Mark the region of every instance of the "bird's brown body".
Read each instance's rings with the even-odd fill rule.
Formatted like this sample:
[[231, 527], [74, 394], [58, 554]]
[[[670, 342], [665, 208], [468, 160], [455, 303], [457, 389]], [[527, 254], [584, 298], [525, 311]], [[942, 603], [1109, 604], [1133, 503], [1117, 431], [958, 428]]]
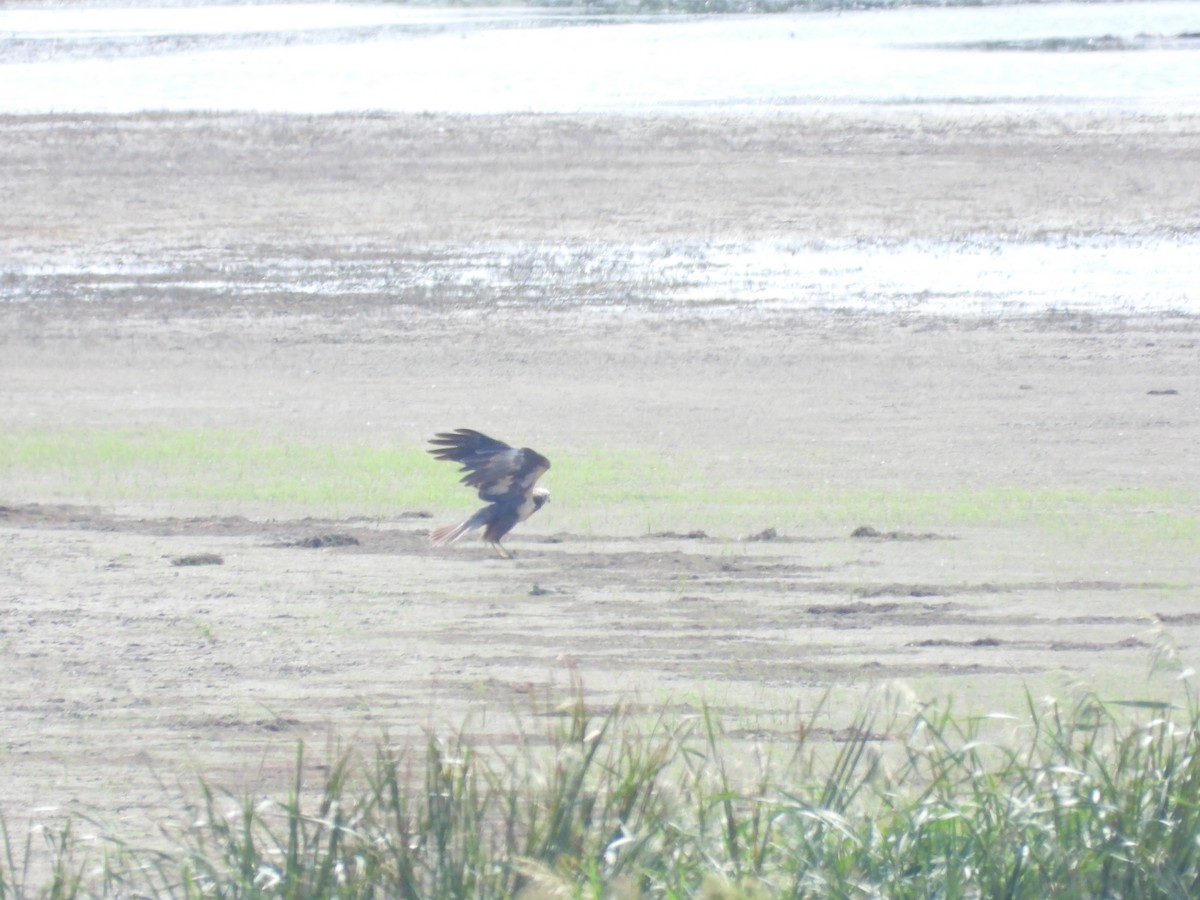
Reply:
[[538, 478], [551, 467], [548, 459], [529, 448], [517, 449], [472, 429], [458, 429], [452, 432], [440, 433], [430, 442], [435, 446], [429, 452], [438, 459], [460, 463], [463, 472], [462, 483], [477, 489], [480, 497], [489, 503], [463, 522], [435, 529], [430, 536], [435, 545], [450, 544], [476, 528], [484, 528], [483, 540], [491, 544], [501, 556], [507, 557], [511, 555], [501, 544], [502, 538], [517, 524], [526, 520], [549, 500], [549, 491], [534, 486]]

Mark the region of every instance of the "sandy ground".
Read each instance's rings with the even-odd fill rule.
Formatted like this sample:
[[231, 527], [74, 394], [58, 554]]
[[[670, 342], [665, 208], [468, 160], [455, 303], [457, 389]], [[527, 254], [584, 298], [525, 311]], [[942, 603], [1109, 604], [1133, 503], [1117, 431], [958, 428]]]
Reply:
[[[316, 746], [458, 726], [476, 708], [470, 728], [500, 743], [512, 737], [509, 710], [553, 706], [576, 671], [596, 704], [710, 701], [738, 722], [808, 710], [826, 688], [853, 700], [881, 681], [902, 678], [922, 696], [953, 693], [977, 708], [1085, 680], [1114, 696], [1139, 695], [1149, 661], [1149, 617], [1159, 616], [1186, 657], [1200, 649], [1195, 536], [1169, 541], [1129, 540], [1120, 528], [1048, 529], [1045, 517], [853, 538], [847, 528], [816, 525], [761, 542], [711, 525], [701, 488], [695, 505], [708, 537], [655, 536], [653, 509], [643, 523], [580, 505], [553, 504], [512, 536], [516, 560], [496, 560], [476, 543], [431, 551], [424, 530], [472, 508], [398, 511], [381, 519], [304, 519], [285, 509], [216, 510], [144, 499], [102, 507], [14, 473], [0, 480], [0, 808], [13, 824], [82, 809], [131, 834], [150, 834], [199, 771], [221, 782], [274, 790], [300, 736]], [[700, 315], [673, 308], [622, 316], [578, 302], [506, 311], [487, 297], [448, 309], [421, 297], [359, 297], [334, 284], [314, 295], [177, 295], [133, 269], [128, 293], [93, 303], [73, 298], [70, 271], [44, 296], [0, 305], [0, 428], [179, 427], [255, 429], [283, 441], [421, 444], [435, 431], [468, 424], [555, 453], [547, 486], [571, 483], [571, 454], [605, 446], [662, 455], [666, 481], [674, 458], [705, 459], [704, 478], [761, 489], [776, 484], [918, 493], [1008, 486], [1038, 491], [1148, 489], [1132, 516], [1152, 519], [1200, 483], [1200, 322], [1182, 317], [1049, 316], [989, 321], [770, 313]], [[965, 235], [1136, 234], [1200, 228], [1199, 123], [1132, 118], [928, 118], [912, 113], [885, 119], [817, 118], [722, 122], [532, 119], [169, 117], [0, 119], [0, 248], [15, 265], [37, 266], [237, 257], [379, 259], [389, 252], [493, 240], [734, 239], [761, 236], [951, 239]], [[218, 553], [224, 565], [176, 566], [174, 558]], [[352, 546], [303, 546], [329, 533], [355, 537]]]

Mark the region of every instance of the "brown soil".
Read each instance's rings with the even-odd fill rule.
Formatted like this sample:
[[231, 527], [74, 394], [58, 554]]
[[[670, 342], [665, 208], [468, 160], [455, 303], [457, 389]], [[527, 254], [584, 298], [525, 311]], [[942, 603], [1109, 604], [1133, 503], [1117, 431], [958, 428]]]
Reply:
[[[291, 759], [296, 736], [317, 745], [460, 726], [471, 708], [488, 708], [469, 727], [500, 742], [512, 736], [510, 711], [551, 707], [576, 672], [595, 704], [709, 701], [730, 715], [808, 710], [825, 689], [854, 700], [875, 683], [901, 677], [923, 696], [951, 692], [977, 708], [1083, 679], [1114, 695], [1138, 695], [1150, 657], [1149, 616], [1160, 616], [1187, 658], [1197, 650], [1195, 545], [1128, 541], [1118, 532], [994, 526], [761, 533], [759, 541], [684, 520], [647, 526], [555, 502], [510, 537], [515, 560], [497, 560], [475, 542], [433, 551], [424, 536], [431, 523], [469, 510], [401, 510], [382, 520], [310, 520], [275, 509], [217, 510], [153, 502], [101, 508], [20, 477], [0, 482], [0, 769], [10, 823], [83, 808], [135, 833], [150, 833], [197, 770], [220, 782], [280, 787], [266, 776]], [[257, 428], [284, 440], [422, 443], [436, 430], [468, 425], [557, 453], [545, 484], [570, 482], [572, 449], [635, 448], [664, 458], [711, 459], [704, 476], [763, 488], [779, 483], [912, 491], [985, 487], [1192, 490], [1200, 483], [1200, 324], [1192, 319], [1058, 316], [980, 321], [770, 313], [704, 315], [668, 308], [621, 316], [574, 303], [548, 311], [357, 300], [334, 285], [317, 296], [182, 300], [139, 294], [137, 274], [131, 294], [91, 304], [58, 294], [0, 306], [0, 427], [140, 425]], [[149, 117], [0, 119], [0, 246], [18, 264], [245, 256], [350, 258], [482, 240], [615, 240], [765, 236], [890, 238], [1193, 230], [1200, 225], [1196, 122], [1138, 120], [766, 120], [739, 122], [427, 118]]]

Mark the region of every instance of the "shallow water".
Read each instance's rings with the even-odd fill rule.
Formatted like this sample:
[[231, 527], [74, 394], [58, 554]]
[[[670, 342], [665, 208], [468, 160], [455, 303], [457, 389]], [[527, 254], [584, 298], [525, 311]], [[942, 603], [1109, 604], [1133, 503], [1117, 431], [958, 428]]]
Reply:
[[0, 113], [227, 110], [314, 113], [357, 111], [488, 113], [531, 112], [643, 113], [720, 111], [765, 112], [830, 105], [1027, 104], [1165, 111], [1200, 111], [1200, 39], [1200, 2], [1154, 2], [930, 8], [765, 15], [604, 17], [526, 9], [424, 9], [388, 4], [291, 4], [0, 8]]
[[[390, 4], [136, 5], [0, 8], [0, 113], [133, 113], [150, 110], [309, 113], [364, 111], [486, 114], [515, 112], [703, 115], [920, 111], [972, 120], [993, 114], [1200, 114], [1200, 2], [1150, 2], [931, 8], [771, 15], [599, 17], [531, 9], [424, 9]], [[57, 267], [4, 267], [0, 299], [25, 300], [48, 296], [243, 296], [324, 292], [425, 303], [580, 304], [625, 311], [674, 303], [685, 309], [834, 309], [962, 315], [1072, 311], [1200, 313], [1194, 273], [1200, 238], [1192, 233], [1062, 240], [880, 243], [690, 242], [639, 245], [518, 243], [390, 250], [374, 259], [304, 261], [207, 255], [147, 266], [101, 260]]]
[[168, 262], [130, 259], [12, 267], [0, 283], [0, 302], [56, 297], [83, 301], [112, 300], [239, 303], [257, 297], [341, 296], [349, 303], [369, 302], [444, 310], [508, 308], [588, 308], [631, 315], [640, 311], [721, 314], [769, 310], [968, 316], [1026, 315], [1048, 313], [1181, 313], [1200, 316], [1200, 293], [1195, 292], [1195, 260], [1200, 257], [1200, 241], [1190, 237], [1126, 239], [1101, 237], [1028, 243], [1006, 241], [800, 244], [770, 241], [734, 243], [682, 242], [617, 245], [605, 243], [510, 243], [357, 254], [350, 260], [214, 256], [200, 251]]

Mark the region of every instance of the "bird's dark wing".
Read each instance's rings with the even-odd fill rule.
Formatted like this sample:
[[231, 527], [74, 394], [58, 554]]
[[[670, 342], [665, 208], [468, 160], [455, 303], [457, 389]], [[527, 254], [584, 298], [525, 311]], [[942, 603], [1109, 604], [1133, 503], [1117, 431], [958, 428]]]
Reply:
[[435, 448], [428, 451], [438, 459], [460, 463], [462, 471], [466, 473], [461, 479], [461, 483], [477, 489], [481, 499], [494, 502], [526, 496], [540, 477], [551, 467], [546, 457], [529, 448], [517, 449], [472, 429], [457, 429], [453, 432], [439, 433], [431, 442]]

